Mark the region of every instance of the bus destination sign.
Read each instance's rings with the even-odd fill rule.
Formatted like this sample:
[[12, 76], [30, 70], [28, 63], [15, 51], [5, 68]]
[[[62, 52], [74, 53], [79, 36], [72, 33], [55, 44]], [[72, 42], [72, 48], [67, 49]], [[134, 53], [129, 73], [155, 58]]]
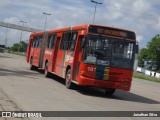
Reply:
[[92, 24], [89, 28], [89, 32], [92, 33], [102, 34], [107, 35], [113, 36], [126, 38], [131, 39], [135, 39], [135, 33], [133, 32], [122, 30], [114, 28], [105, 27], [97, 26], [92, 26]]

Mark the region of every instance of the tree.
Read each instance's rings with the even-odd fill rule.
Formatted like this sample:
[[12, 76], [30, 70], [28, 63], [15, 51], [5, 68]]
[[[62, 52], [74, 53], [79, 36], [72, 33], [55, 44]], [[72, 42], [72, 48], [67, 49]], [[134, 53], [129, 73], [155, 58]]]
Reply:
[[21, 41], [20, 44], [20, 50], [18, 51], [25, 52], [26, 52], [27, 48], [27, 43], [23, 41]]
[[139, 56], [138, 54], [139, 65], [140, 67], [144, 67], [144, 63], [148, 63], [147, 64], [148, 69], [152, 70], [156, 72], [160, 71], [160, 37], [155, 36], [149, 43], [148, 41], [147, 48], [145, 48], [141, 49]]
[[160, 37], [155, 37], [150, 41], [152, 42], [149, 42], [147, 46], [148, 50], [148, 57], [151, 62], [152, 66], [155, 66], [151, 68], [153, 68], [153, 70], [158, 71], [160, 71]]
[[13, 51], [26, 52], [27, 48], [27, 43], [23, 41], [22, 41], [19, 43], [12, 44], [14, 45], [11, 47], [12, 52]]
[[20, 49], [20, 44], [18, 43], [14, 43], [12, 47], [11, 48], [12, 51], [18, 51], [19, 47]]
[[148, 59], [148, 49], [146, 48], [142, 48], [138, 56], [138, 66], [143, 67], [144, 67], [145, 61], [149, 60]]

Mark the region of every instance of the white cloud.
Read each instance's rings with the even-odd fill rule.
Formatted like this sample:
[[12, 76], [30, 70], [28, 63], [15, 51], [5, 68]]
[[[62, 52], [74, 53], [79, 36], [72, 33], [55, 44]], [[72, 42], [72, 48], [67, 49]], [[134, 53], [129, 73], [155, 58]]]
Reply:
[[18, 24], [20, 22], [18, 18], [14, 17], [12, 17], [4, 19], [4, 22], [9, 23]]
[[139, 42], [145, 39], [144, 38], [142, 35], [141, 35], [137, 35], [137, 41]]
[[159, 33], [156, 34], [160, 34], [160, 18], [160, 16], [154, 24], [154, 28], [158, 31], [159, 31]]
[[148, 12], [151, 8], [151, 5], [148, 1], [144, 0], [136, 0], [133, 4], [133, 8], [132, 9], [136, 12], [146, 13], [147, 10]]

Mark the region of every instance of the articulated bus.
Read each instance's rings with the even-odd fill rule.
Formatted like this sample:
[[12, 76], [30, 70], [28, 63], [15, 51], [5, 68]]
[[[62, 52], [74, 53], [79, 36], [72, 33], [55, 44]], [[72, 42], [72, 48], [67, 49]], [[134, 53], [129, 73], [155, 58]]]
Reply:
[[65, 84], [67, 88], [71, 89], [75, 84], [81, 86], [87, 86], [104, 88], [106, 94], [113, 94], [117, 88], [118, 89], [128, 91], [130, 90], [132, 78], [133, 70], [135, 55], [137, 53], [138, 47], [136, 40], [136, 36], [135, 32], [118, 28], [98, 25], [88, 24], [84, 24], [86, 25], [81, 25], [77, 26], [69, 27], [42, 32], [32, 33], [30, 36], [26, 57], [27, 62], [30, 63], [30, 69], [32, 70], [38, 68], [44, 69], [45, 76], [48, 77], [50, 73], [61, 77], [65, 79]]

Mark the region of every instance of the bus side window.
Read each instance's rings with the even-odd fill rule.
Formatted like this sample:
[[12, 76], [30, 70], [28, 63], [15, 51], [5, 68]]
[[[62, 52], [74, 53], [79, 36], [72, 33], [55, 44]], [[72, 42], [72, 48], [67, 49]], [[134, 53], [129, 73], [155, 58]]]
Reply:
[[72, 35], [70, 42], [70, 51], [74, 51], [75, 47], [78, 34], [78, 32], [73, 32]]
[[34, 47], [38, 48], [39, 46], [39, 36], [37, 36], [36, 39], [36, 46]]
[[35, 48], [36, 46], [37, 41], [37, 37], [35, 36], [33, 40], [33, 42], [32, 47]]
[[38, 36], [38, 47], [40, 47], [42, 42], [42, 37], [44, 36]]
[[64, 47], [63, 43], [64, 45], [65, 33], [63, 33], [62, 38], [61, 44], [60, 45], [60, 49], [64, 49]]
[[32, 47], [34, 47], [35, 42], [34, 38], [32, 42]]
[[53, 49], [56, 41], [56, 34], [50, 34], [48, 37], [47, 48], [49, 49]]
[[84, 36], [80, 36], [80, 45], [79, 52], [83, 51], [82, 50], [82, 48], [84, 48], [86, 40], [85, 42], [85, 40]]
[[39, 45], [39, 36], [37, 36], [36, 46], [38, 49]]
[[68, 50], [69, 48], [69, 44], [71, 36], [71, 32], [65, 32], [67, 33], [63, 33], [61, 47], [60, 45], [60, 49], [64, 50]]

